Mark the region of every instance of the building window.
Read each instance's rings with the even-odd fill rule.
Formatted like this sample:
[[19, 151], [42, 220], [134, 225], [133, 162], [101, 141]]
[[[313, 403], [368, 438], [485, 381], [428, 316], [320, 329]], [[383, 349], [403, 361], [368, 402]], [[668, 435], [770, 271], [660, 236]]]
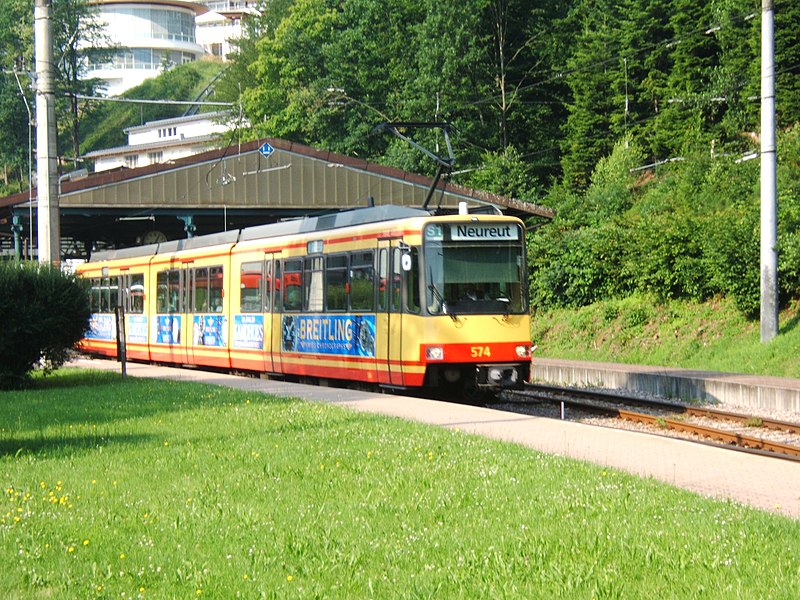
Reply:
[[148, 160], [150, 164], [154, 164], [159, 163], [163, 161], [163, 151], [158, 151], [154, 152], [148, 152]]
[[138, 155], [128, 155], [124, 157], [125, 162], [125, 166], [129, 168], [136, 168], [138, 165]]
[[100, 62], [89, 56], [89, 67], [97, 69], [115, 69], [158, 70], [176, 65], [194, 61], [196, 58], [194, 54], [187, 52], [143, 48], [145, 49], [123, 49], [114, 53], [110, 60]]
[[[127, 32], [128, 37], [132, 36], [141, 39], [162, 39], [195, 43], [195, 23], [194, 14], [190, 11], [157, 8], [103, 5], [101, 9], [101, 18], [107, 22], [109, 29]], [[131, 28], [131, 23], [135, 23], [136, 27]]]

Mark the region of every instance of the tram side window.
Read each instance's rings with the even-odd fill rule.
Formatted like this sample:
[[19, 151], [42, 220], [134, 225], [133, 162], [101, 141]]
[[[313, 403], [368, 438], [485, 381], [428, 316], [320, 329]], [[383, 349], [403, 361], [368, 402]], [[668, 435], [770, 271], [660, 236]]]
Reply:
[[347, 307], [347, 255], [344, 254], [340, 255], [327, 256], [325, 277], [326, 281], [326, 306], [328, 311], [345, 311]]
[[407, 298], [406, 299], [406, 308], [410, 313], [420, 313], [420, 276], [419, 271], [418, 248], [412, 247], [410, 251], [412, 262], [412, 267], [410, 271], [405, 272]]
[[207, 268], [205, 267], [192, 269], [193, 281], [190, 301], [194, 313], [222, 312], [223, 306], [223, 268], [220, 266]]
[[241, 294], [240, 303], [240, 309], [242, 313], [263, 312], [263, 298], [264, 276], [263, 274], [264, 262], [248, 262], [242, 264], [241, 268], [240, 285]]
[[89, 303], [91, 312], [94, 313], [98, 312], [99, 306], [99, 280], [96, 278], [90, 278], [91, 286], [88, 293]]
[[109, 295], [108, 282], [108, 278], [102, 278], [100, 281], [99, 312], [102, 313], [110, 313], [109, 307], [110, 303]]
[[157, 274], [156, 308], [158, 313], [174, 313], [181, 312], [181, 271], [176, 269], [162, 271]]
[[210, 312], [209, 296], [208, 291], [208, 268], [197, 268], [193, 270], [194, 274], [193, 293], [193, 312], [198, 313], [203, 313]]
[[391, 273], [390, 292], [390, 311], [395, 312], [401, 312], [402, 308], [401, 296], [402, 292], [402, 283], [400, 274], [403, 272], [401, 266], [402, 251], [398, 248], [393, 250], [393, 256]]
[[386, 311], [388, 307], [388, 297], [390, 286], [389, 273], [388, 250], [384, 248], [380, 250], [378, 257], [378, 293], [377, 297], [378, 301], [377, 306], [377, 311]]
[[351, 256], [350, 281], [350, 305], [352, 310], [365, 311], [373, 311], [375, 306], [374, 265], [374, 260], [372, 251], [355, 252]]
[[271, 311], [272, 301], [273, 275], [272, 271], [273, 267], [273, 262], [270, 260], [265, 262], [265, 270], [266, 276], [263, 287], [264, 291], [263, 311]]
[[224, 296], [223, 283], [223, 266], [217, 266], [209, 268], [209, 288], [210, 310], [213, 312], [223, 312], [223, 300]]
[[284, 271], [282, 280], [283, 306], [284, 310], [292, 312], [301, 310], [303, 301], [303, 288], [302, 284], [303, 274], [303, 263], [301, 259], [293, 259], [284, 261]]
[[115, 312], [117, 306], [121, 305], [120, 288], [120, 277], [110, 277], [108, 281], [109, 298], [108, 299], [108, 312], [112, 313]]
[[89, 293], [89, 298], [90, 308], [92, 313], [96, 313], [100, 312], [100, 304], [101, 284], [101, 280], [98, 278], [91, 278], [91, 287]]
[[123, 292], [125, 300], [125, 311], [132, 314], [142, 314], [144, 311], [144, 274], [127, 274], [123, 276]]
[[118, 303], [118, 296], [119, 282], [117, 277], [106, 277], [102, 278], [96, 278], [92, 280], [91, 300], [90, 303], [92, 312], [99, 313], [113, 313]]
[[158, 313], [169, 313], [169, 294], [168, 275], [168, 271], [162, 271], [157, 274], [156, 308]]
[[305, 310], [318, 312], [323, 310], [323, 257], [319, 256], [307, 257], [305, 260], [305, 294], [304, 298]]

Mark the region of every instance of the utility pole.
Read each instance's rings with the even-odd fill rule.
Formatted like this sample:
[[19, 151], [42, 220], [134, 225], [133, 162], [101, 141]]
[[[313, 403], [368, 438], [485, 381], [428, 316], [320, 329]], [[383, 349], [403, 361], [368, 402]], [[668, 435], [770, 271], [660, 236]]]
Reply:
[[52, 0], [35, 0], [34, 17], [36, 80], [37, 175], [38, 259], [40, 263], [60, 264], [60, 222], [58, 190], [57, 155], [52, 27]]
[[777, 224], [777, 166], [776, 143], [775, 103], [774, 28], [774, 0], [762, 0], [761, 111], [761, 217], [760, 252], [761, 278], [761, 343], [767, 343], [778, 334]]

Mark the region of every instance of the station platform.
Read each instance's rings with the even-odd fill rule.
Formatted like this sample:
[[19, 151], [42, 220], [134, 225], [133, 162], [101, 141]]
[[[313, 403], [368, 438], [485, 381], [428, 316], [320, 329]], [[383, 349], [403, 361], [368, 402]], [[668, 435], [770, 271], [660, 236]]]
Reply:
[[677, 399], [683, 401], [698, 400], [703, 403], [756, 408], [767, 411], [800, 412], [800, 379], [769, 377], [695, 370], [595, 362], [534, 358], [532, 376], [534, 381], [556, 385], [627, 390], [649, 394], [657, 397]]
[[[764, 510], [800, 520], [800, 462], [744, 453], [678, 439], [505, 412], [484, 408], [403, 396], [353, 391], [348, 389], [321, 387], [184, 369], [128, 363], [127, 371], [130, 376], [197, 382], [335, 405], [354, 410], [391, 416], [458, 430], [498, 440], [519, 444], [543, 452], [573, 458], [651, 478], [707, 496], [739, 502]], [[78, 359], [67, 366], [120, 371], [119, 363], [106, 360]]]

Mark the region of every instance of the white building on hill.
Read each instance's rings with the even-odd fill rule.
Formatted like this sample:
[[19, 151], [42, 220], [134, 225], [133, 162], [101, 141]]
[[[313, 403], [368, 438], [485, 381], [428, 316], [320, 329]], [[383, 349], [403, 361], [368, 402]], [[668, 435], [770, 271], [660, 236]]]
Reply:
[[99, 172], [121, 167], [134, 168], [173, 161], [188, 156], [203, 152], [216, 146], [221, 134], [230, 129], [225, 119], [230, 116], [228, 112], [216, 112], [149, 122], [141, 126], [131, 127], [124, 130], [128, 137], [128, 145], [86, 153], [83, 158], [95, 161], [94, 171]]
[[243, 27], [246, 19], [260, 14], [256, 8], [257, 2], [253, 0], [207, 0], [206, 4], [209, 10], [196, 18], [196, 31], [197, 43], [202, 45], [209, 55], [219, 60], [226, 61], [232, 49], [231, 40], [239, 39], [243, 34]]
[[96, 5], [98, 22], [105, 25], [105, 33], [117, 49], [111, 61], [103, 64], [91, 64], [86, 76], [90, 78], [99, 78], [107, 82], [107, 95], [116, 96], [150, 78], [157, 76], [164, 68], [196, 60], [206, 54], [203, 46], [196, 41], [196, 17], [207, 12], [206, 6], [186, 0], [89, 0], [89, 4]]

